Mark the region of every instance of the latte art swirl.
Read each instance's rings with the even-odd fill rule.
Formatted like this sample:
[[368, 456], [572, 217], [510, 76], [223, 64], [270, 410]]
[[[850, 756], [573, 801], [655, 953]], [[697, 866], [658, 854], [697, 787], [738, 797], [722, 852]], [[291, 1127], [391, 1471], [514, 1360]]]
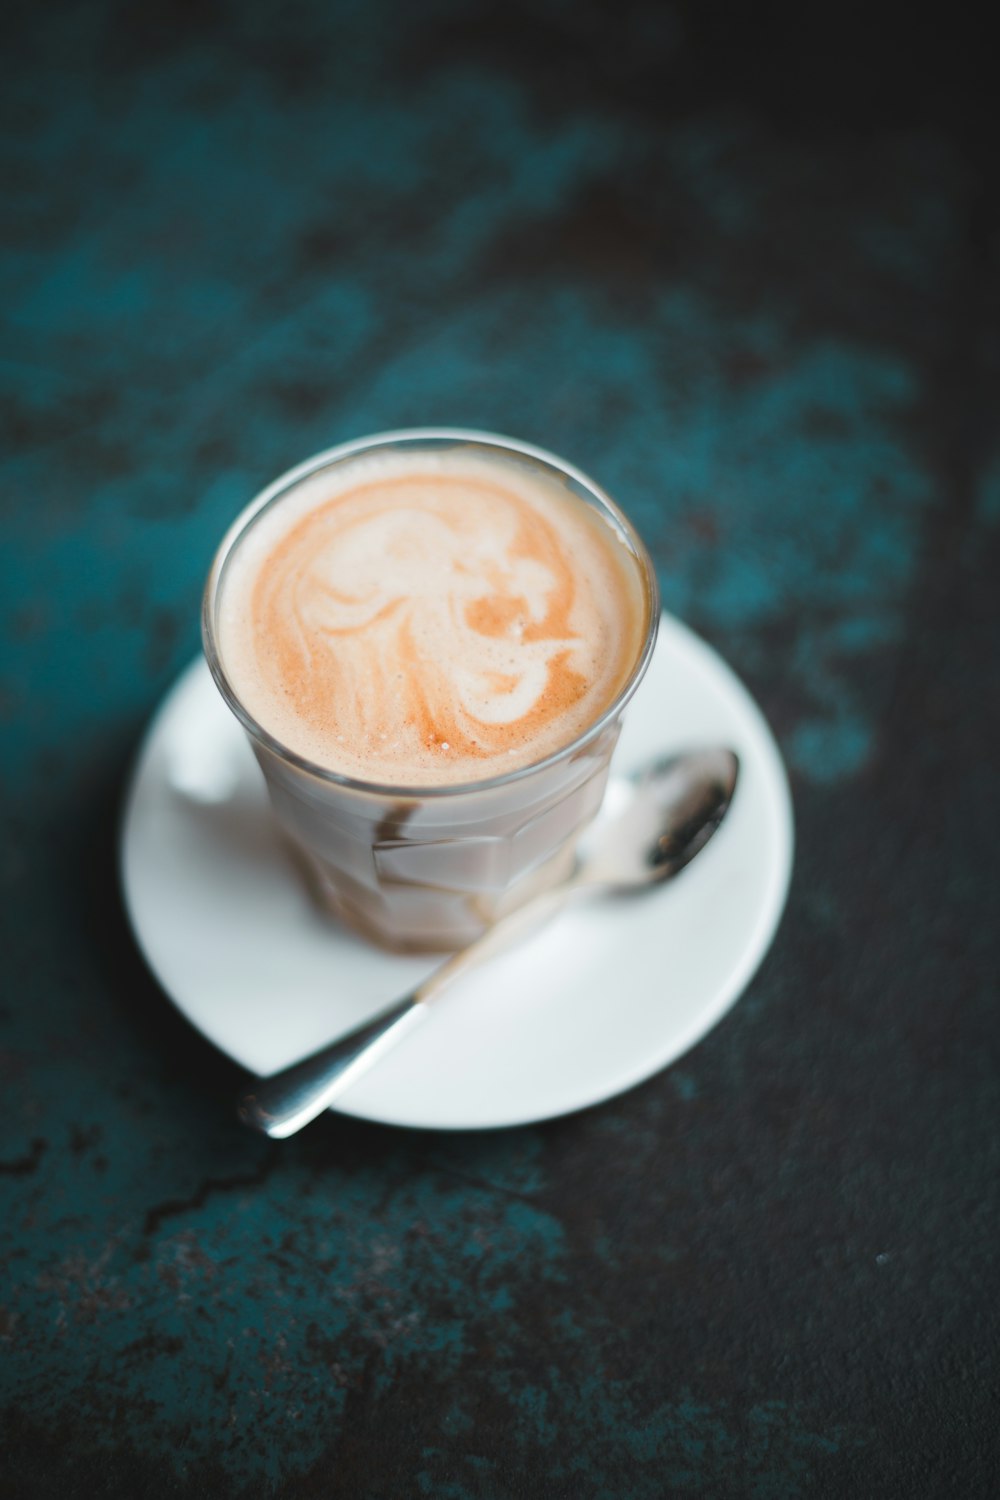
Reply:
[[645, 625], [642, 583], [634, 559], [607, 522], [556, 484], [528, 471], [462, 452], [455, 455], [404, 455], [348, 465], [344, 473], [317, 474], [282, 501], [256, 525], [223, 592], [220, 614], [222, 655], [247, 708], [279, 741], [324, 767], [371, 782], [417, 785], [479, 780], [534, 762], [575, 738], [609, 706], [635, 665]]

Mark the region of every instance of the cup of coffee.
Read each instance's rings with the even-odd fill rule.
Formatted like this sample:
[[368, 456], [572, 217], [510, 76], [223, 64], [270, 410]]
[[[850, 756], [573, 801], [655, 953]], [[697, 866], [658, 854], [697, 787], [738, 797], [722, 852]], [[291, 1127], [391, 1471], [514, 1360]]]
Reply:
[[364, 438], [326, 451], [277, 479], [235, 520], [214, 559], [203, 602], [203, 636], [207, 660], [222, 696], [245, 730], [264, 774], [275, 813], [325, 906], [381, 946], [406, 951], [444, 951], [469, 942], [500, 916], [570, 871], [577, 839], [600, 805], [623, 711], [650, 661], [660, 615], [653, 564], [633, 527], [606, 494], [575, 467], [536, 447], [489, 434], [452, 429], [413, 429]]

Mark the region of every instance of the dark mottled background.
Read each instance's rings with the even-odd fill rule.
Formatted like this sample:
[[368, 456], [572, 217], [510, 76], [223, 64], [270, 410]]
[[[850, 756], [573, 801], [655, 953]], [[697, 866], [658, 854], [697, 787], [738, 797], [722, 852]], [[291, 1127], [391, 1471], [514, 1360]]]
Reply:
[[[2, 553], [0, 557], [3, 957], [0, 1331], [5, 1493], [15, 1497], [441, 1497], [446, 1500], [990, 1496], [1000, 1489], [998, 1392], [997, 635], [1000, 493], [995, 56], [961, 5], [927, 11], [632, 3], [237, 4], [234, 0], [8, 6], [3, 111]], [[744, 1000], [693, 1054], [623, 1099], [549, 1126], [471, 1137], [395, 1132], [332, 1119], [279, 1148], [237, 1130], [230, 1111], [237, 1074], [180, 1020], [135, 957], [120, 908], [113, 859], [123, 776], [145, 719], [194, 651], [200, 583], [223, 525], [263, 482], [320, 447], [371, 430], [429, 421], [507, 430], [571, 456], [616, 493], [650, 540], [668, 605], [721, 649], [757, 694], [788, 756], [800, 844], [789, 909], [774, 949]]]

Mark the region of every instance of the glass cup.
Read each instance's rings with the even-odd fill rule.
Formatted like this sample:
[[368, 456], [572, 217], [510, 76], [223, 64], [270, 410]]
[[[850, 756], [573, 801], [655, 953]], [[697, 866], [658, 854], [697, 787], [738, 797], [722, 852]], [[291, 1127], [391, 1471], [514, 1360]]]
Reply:
[[[606, 494], [575, 467], [537, 447], [492, 434], [452, 429], [415, 429], [382, 434], [339, 445], [294, 468], [266, 488], [235, 520], [215, 556], [205, 591], [202, 622], [205, 653], [219, 691], [243, 727], [264, 775], [274, 811], [324, 907], [379, 945], [399, 951], [447, 951], [469, 943], [502, 915], [571, 872], [577, 840], [600, 806], [625, 707], [642, 678], [653, 652], [659, 619], [659, 599], [654, 567], [634, 528]], [[597, 508], [635, 558], [643, 582], [646, 614], [641, 646], [624, 685], [604, 711], [567, 745], [533, 764], [485, 780], [426, 787], [369, 783], [313, 763], [281, 743], [247, 711], [227, 674], [217, 634], [218, 603], [229, 563], [257, 521], [311, 476], [379, 450], [429, 451], [472, 447], [478, 455], [536, 468], [585, 505]]]

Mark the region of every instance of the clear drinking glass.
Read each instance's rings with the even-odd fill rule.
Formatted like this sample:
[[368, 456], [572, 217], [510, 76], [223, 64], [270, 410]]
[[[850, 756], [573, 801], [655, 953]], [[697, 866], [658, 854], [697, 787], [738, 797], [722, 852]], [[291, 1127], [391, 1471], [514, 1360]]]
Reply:
[[[651, 660], [659, 619], [659, 599], [654, 567], [633, 526], [605, 493], [576, 468], [542, 449], [504, 437], [458, 429], [411, 429], [360, 439], [323, 452], [277, 479], [242, 512], [224, 538], [211, 569], [204, 597], [202, 626], [205, 654], [220, 692], [246, 732], [265, 778], [274, 810], [325, 907], [381, 946], [403, 951], [444, 951], [467, 944], [499, 917], [570, 871], [578, 838], [600, 806], [623, 712]], [[229, 563], [257, 521], [309, 477], [378, 450], [438, 450], [473, 447], [479, 455], [536, 467], [585, 505], [595, 507], [613, 527], [638, 564], [645, 592], [646, 621], [641, 646], [623, 687], [601, 715], [566, 746], [538, 762], [486, 780], [426, 787], [369, 783], [313, 763], [283, 745], [247, 711], [227, 674], [217, 638], [218, 603]]]

